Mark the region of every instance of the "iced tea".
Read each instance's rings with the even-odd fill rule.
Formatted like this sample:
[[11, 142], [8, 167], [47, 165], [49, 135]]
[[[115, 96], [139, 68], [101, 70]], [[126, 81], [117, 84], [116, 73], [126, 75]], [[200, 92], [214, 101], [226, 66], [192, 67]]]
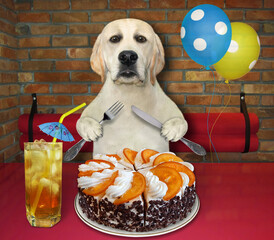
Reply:
[[25, 173], [26, 210], [27, 218], [31, 226], [42, 227], [49, 227], [53, 226], [61, 220], [61, 201], [62, 183], [61, 185], [62, 177], [62, 143], [40, 142], [26, 142], [24, 145]]

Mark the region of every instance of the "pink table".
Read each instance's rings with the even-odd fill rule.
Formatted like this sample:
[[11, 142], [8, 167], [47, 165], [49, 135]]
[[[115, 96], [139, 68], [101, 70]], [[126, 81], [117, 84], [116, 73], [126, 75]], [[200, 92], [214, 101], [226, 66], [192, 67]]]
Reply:
[[[192, 239], [223, 239], [274, 239], [274, 163], [224, 163], [220, 164], [200, 163], [195, 163], [195, 172], [197, 179], [197, 192], [201, 202], [201, 206], [198, 214], [193, 221], [184, 227], [172, 233], [156, 237], [153, 239], [174, 239], [179, 240]], [[39, 228], [31, 227], [27, 221], [25, 216], [24, 181], [24, 165], [21, 163], [6, 163], [0, 165], [0, 187], [1, 191], [0, 202], [0, 223], [1, 229], [0, 234], [0, 238], [5, 240], [8, 239], [48, 239], [52, 240], [57, 239], [94, 239], [98, 240], [107, 239], [121, 239], [121, 237], [108, 235], [97, 231], [84, 224], [77, 216], [74, 209], [74, 199], [77, 193], [77, 186], [76, 181], [78, 164], [74, 163], [63, 163], [63, 184], [62, 217], [61, 222], [52, 228]]]

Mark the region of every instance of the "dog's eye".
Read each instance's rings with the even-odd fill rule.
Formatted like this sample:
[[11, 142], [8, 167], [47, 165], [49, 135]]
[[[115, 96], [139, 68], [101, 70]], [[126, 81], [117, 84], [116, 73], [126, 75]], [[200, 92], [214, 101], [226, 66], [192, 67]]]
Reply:
[[144, 36], [140, 35], [139, 35], [135, 37], [136, 41], [140, 43], [143, 43], [147, 41], [147, 40]]
[[119, 42], [121, 40], [121, 36], [117, 35], [115, 35], [110, 38], [110, 42], [115, 43]]

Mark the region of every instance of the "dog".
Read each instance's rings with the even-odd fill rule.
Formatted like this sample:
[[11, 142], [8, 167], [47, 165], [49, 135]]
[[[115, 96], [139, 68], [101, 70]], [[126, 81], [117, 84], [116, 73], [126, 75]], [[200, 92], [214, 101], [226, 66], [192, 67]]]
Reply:
[[[90, 63], [93, 70], [100, 75], [103, 83], [103, 87], [96, 97], [86, 108], [77, 122], [76, 127], [79, 134], [85, 141], [94, 141], [93, 148], [93, 154], [115, 154], [119, 150], [126, 147], [138, 151], [144, 148], [148, 148], [163, 152], [169, 151], [169, 141], [177, 141], [184, 136], [187, 131], [188, 126], [181, 112], [173, 101], [164, 93], [156, 79], [156, 75], [161, 72], [165, 64], [164, 57], [164, 50], [160, 40], [150, 25], [143, 21], [136, 19], [127, 18], [113, 21], [106, 25], [96, 40], [92, 52], [90, 59]], [[136, 116], [131, 110], [132, 105], [136, 106], [154, 117], [163, 123], [161, 131], [158, 129]], [[110, 121], [104, 121], [102, 125], [98, 123], [103, 117], [105, 111], [117, 101], [123, 102], [124, 107], [114, 119]]]

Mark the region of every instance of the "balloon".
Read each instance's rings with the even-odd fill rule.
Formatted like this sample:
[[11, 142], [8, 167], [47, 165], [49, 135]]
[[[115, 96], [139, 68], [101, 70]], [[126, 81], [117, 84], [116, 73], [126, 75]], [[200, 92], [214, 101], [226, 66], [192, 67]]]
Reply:
[[238, 22], [231, 23], [232, 29], [232, 39], [228, 50], [224, 57], [218, 62], [214, 66], [216, 71], [223, 77], [228, 80], [238, 79], [243, 76], [251, 70], [254, 66], [259, 56], [260, 50], [260, 41], [258, 36], [256, 32], [252, 27], [247, 24]]
[[219, 61], [226, 53], [230, 43], [231, 39], [231, 25], [229, 20], [226, 14], [219, 8], [213, 5], [207, 4], [203, 4], [191, 9], [185, 17], [182, 23], [181, 30], [181, 38], [183, 46], [185, 50], [192, 60], [198, 63], [207, 67]]

